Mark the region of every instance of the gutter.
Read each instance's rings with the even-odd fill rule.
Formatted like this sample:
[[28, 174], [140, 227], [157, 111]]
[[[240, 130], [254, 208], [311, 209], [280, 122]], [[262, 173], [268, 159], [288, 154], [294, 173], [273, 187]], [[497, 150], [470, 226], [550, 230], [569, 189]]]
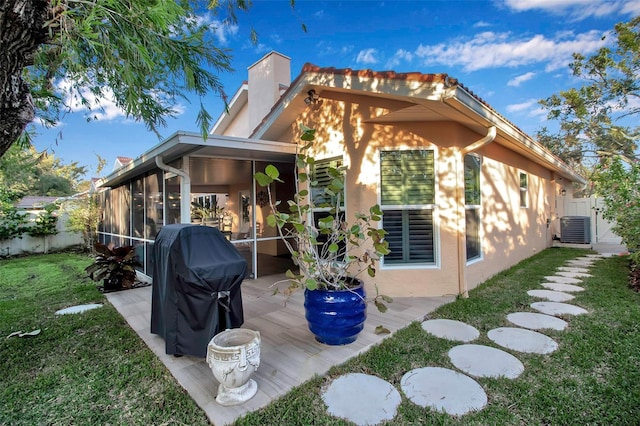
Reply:
[[[190, 223], [190, 217], [191, 213], [190, 208], [190, 198], [191, 182], [189, 174], [182, 170], [169, 166], [163, 162], [163, 156], [157, 155], [155, 158], [155, 163], [161, 170], [175, 174], [183, 178], [180, 185], [181, 203], [180, 202], [181, 210], [181, 223]], [[189, 202], [184, 202], [185, 200], [189, 200]], [[163, 217], [167, 217], [164, 214]]]
[[496, 127], [492, 126], [487, 129], [487, 135], [480, 139], [462, 148], [456, 160], [456, 200], [458, 223], [457, 247], [458, 249], [458, 278], [459, 294], [464, 298], [468, 298], [468, 288], [465, 275], [466, 271], [465, 234], [464, 231], [466, 225], [463, 225], [464, 221], [464, 177], [464, 156], [485, 146], [486, 146], [494, 141], [497, 133]]

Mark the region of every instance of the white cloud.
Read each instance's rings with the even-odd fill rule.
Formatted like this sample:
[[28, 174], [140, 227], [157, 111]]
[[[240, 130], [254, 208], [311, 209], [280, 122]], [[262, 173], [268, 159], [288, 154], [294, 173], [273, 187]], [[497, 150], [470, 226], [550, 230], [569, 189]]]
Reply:
[[491, 25], [490, 23], [483, 21], [479, 21], [472, 26], [475, 28], [481, 28], [490, 27]]
[[597, 0], [504, 0], [503, 3], [506, 7], [514, 11], [519, 12], [534, 10], [542, 10], [554, 14], [562, 14], [573, 20], [580, 20], [589, 17], [600, 17], [619, 13], [633, 15], [637, 14], [640, 9], [640, 0], [611, 0], [607, 1]]
[[414, 59], [414, 54], [408, 51], [403, 49], [398, 49], [392, 58], [387, 62], [386, 67], [390, 69], [394, 68], [403, 62], [410, 62]]
[[636, 16], [640, 14], [640, 1], [636, 0], [637, 1], [630, 1], [626, 2], [621, 11], [622, 13], [627, 14], [634, 16]]
[[[107, 87], [102, 87], [100, 96], [95, 94], [85, 87], [77, 88], [68, 80], [62, 80], [56, 86], [58, 92], [62, 93], [66, 107], [72, 112], [83, 112], [88, 119], [99, 121], [110, 121], [119, 120], [124, 123], [130, 120], [127, 116], [126, 112], [117, 105], [112, 90]], [[171, 107], [173, 113], [176, 117], [184, 114], [187, 108], [184, 104], [178, 103]], [[156, 99], [163, 101], [159, 95], [155, 94]]]
[[521, 103], [508, 105], [506, 108], [507, 112], [512, 113], [521, 113], [526, 112], [528, 117], [535, 117], [543, 115], [546, 115], [546, 111], [540, 106], [537, 99], [530, 99], [526, 101]]
[[106, 87], [101, 89], [102, 95], [98, 96], [86, 88], [74, 88], [72, 82], [67, 80], [63, 80], [57, 84], [58, 90], [64, 94], [64, 104], [69, 108], [71, 112], [77, 112], [82, 111], [86, 112], [89, 118], [99, 121], [109, 121], [126, 117], [126, 113], [116, 105], [112, 90]]
[[360, 51], [357, 56], [356, 61], [357, 63], [362, 64], [376, 64], [378, 61], [375, 56], [378, 54], [377, 50], [373, 48], [368, 48], [370, 49], [365, 49]]
[[228, 38], [237, 34], [239, 30], [238, 25], [226, 23], [215, 18], [211, 13], [201, 15], [197, 15], [196, 19], [199, 24], [208, 26], [218, 40], [220, 44], [225, 45], [228, 43]]
[[354, 49], [354, 45], [348, 45], [336, 47], [324, 41], [321, 41], [316, 44], [317, 52], [319, 56], [331, 56], [338, 55], [345, 56], [350, 54]]
[[518, 87], [522, 83], [532, 79], [536, 74], [533, 72], [528, 72], [526, 73], [518, 76], [507, 82], [507, 86]]
[[[477, 34], [473, 39], [468, 40], [460, 39], [435, 45], [419, 45], [415, 52], [416, 56], [421, 59], [425, 65], [441, 64], [462, 66], [466, 71], [474, 71], [487, 68], [508, 67], [514, 67], [536, 63], [547, 63], [546, 70], [550, 71], [566, 66], [572, 59], [572, 52], [580, 52], [587, 55], [602, 47], [608, 40], [602, 41], [603, 33], [595, 30], [578, 35], [571, 39], [550, 39], [540, 34], [525, 38], [514, 39], [510, 33], [503, 33], [485, 32]], [[563, 38], [568, 34], [564, 33]]]
[[537, 103], [537, 100], [531, 99], [530, 99], [526, 101], [518, 104], [513, 104], [506, 106], [506, 110], [511, 113], [521, 112], [523, 111], [531, 108], [531, 106]]

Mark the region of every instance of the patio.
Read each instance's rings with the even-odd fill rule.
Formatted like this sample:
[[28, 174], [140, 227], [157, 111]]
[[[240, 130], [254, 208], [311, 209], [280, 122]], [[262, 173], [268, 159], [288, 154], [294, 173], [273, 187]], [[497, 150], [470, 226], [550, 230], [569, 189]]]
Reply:
[[258, 393], [247, 403], [239, 406], [223, 407], [215, 402], [218, 385], [204, 359], [187, 356], [177, 357], [166, 355], [164, 339], [150, 333], [151, 287], [147, 287], [106, 294], [107, 298], [149, 347], [167, 367], [180, 384], [205, 412], [211, 423], [219, 426], [233, 423], [236, 419], [247, 413], [261, 408], [317, 374], [325, 374], [333, 365], [337, 365], [365, 351], [389, 335], [375, 335], [375, 329], [379, 324], [394, 332], [416, 320], [422, 321], [429, 312], [455, 299], [454, 295], [429, 298], [396, 298], [386, 313], [380, 313], [370, 304], [365, 328], [355, 343], [344, 346], [329, 346], [317, 343], [307, 328], [304, 312], [302, 291], [297, 292], [288, 300], [281, 294], [273, 295], [273, 284], [284, 279], [284, 275], [270, 275], [253, 280], [248, 279], [243, 282], [242, 289], [245, 322], [243, 327], [260, 331], [262, 340], [260, 367], [253, 377], [258, 385]]

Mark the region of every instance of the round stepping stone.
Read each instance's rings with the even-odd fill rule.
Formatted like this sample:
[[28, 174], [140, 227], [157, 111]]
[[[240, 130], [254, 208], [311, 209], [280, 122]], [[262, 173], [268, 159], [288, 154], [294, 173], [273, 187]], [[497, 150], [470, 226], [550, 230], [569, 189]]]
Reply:
[[83, 305], [79, 305], [70, 307], [56, 311], [55, 314], [59, 315], [74, 314], [80, 313], [94, 309], [99, 308], [103, 306], [102, 304], [87, 304]]
[[358, 425], [372, 425], [391, 420], [395, 417], [398, 407], [401, 402], [401, 395], [393, 385], [377, 377], [360, 373], [351, 373], [335, 379], [322, 395], [323, 400], [327, 406], [329, 414], [352, 422]]
[[554, 275], [558, 276], [570, 278], [583, 278], [592, 277], [592, 275], [587, 273], [575, 272], [571, 272], [559, 271]]
[[466, 344], [453, 347], [448, 353], [449, 358], [455, 367], [472, 376], [477, 377], [503, 377], [511, 379], [517, 378], [524, 370], [524, 365], [514, 356], [502, 350], [488, 346], [472, 344]]
[[573, 295], [557, 291], [547, 290], [539, 290], [530, 290], [526, 293], [533, 297], [543, 298], [550, 301], [559, 302], [565, 302], [571, 300], [575, 298]]
[[499, 345], [506, 348], [525, 353], [546, 354], [553, 352], [558, 348], [558, 344], [552, 339], [540, 333], [534, 331], [518, 328], [504, 327], [490, 330], [487, 335], [493, 341]]
[[558, 271], [571, 272], [584, 273], [588, 273], [589, 271], [590, 270], [586, 268], [574, 267], [558, 267], [557, 269]]
[[468, 342], [474, 340], [479, 337], [480, 333], [476, 328], [460, 321], [445, 319], [434, 319], [425, 321], [422, 324], [422, 328], [426, 331], [438, 337], [454, 341]]
[[463, 415], [473, 411], [481, 410], [487, 403], [487, 396], [483, 388], [473, 379], [459, 372], [439, 367], [426, 367], [412, 370], [404, 374], [401, 380], [401, 387], [408, 399], [418, 406], [426, 407], [453, 415]]
[[535, 309], [545, 314], [552, 315], [579, 315], [588, 313], [588, 311], [580, 307], [573, 305], [564, 303], [554, 302], [535, 302], [530, 305], [533, 309]]
[[571, 293], [584, 291], [585, 289], [582, 287], [570, 284], [556, 283], [542, 283], [541, 285], [546, 288], [554, 291]]
[[567, 266], [572, 267], [577, 267], [588, 268], [592, 266], [593, 266], [593, 262], [587, 261], [568, 261], [564, 264]]
[[507, 315], [507, 320], [516, 325], [524, 328], [536, 330], [544, 329], [563, 330], [568, 326], [567, 322], [559, 318], [552, 316], [538, 313], [522, 312], [517, 312]]
[[545, 276], [544, 278], [549, 281], [554, 282], [568, 284], [577, 284], [583, 282], [580, 280], [575, 278], [571, 278], [560, 276]]

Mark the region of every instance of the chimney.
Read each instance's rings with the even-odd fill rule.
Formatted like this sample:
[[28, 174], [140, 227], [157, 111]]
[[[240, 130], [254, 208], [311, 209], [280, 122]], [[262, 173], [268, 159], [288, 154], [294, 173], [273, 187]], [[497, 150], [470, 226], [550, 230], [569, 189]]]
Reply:
[[290, 62], [290, 58], [274, 51], [273, 50], [248, 68], [248, 92], [249, 124], [248, 128], [253, 129], [258, 126], [263, 119], [268, 113], [291, 83]]

